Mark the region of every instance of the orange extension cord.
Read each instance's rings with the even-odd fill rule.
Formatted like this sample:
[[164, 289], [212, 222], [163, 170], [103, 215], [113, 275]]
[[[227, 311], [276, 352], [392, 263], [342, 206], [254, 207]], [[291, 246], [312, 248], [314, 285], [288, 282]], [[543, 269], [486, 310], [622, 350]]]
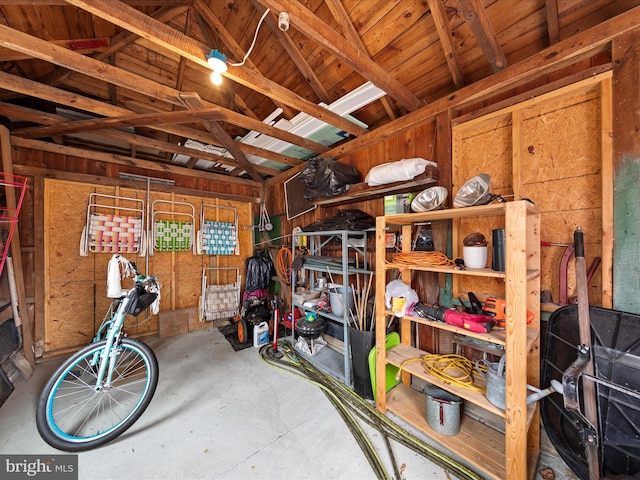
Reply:
[[428, 267], [429, 266], [451, 266], [455, 265], [455, 262], [447, 257], [444, 253], [439, 252], [423, 251], [418, 252], [412, 251], [414, 252], [400, 252], [392, 255], [393, 263], [403, 265], [415, 265]]
[[283, 246], [283, 247], [279, 249], [276, 259], [276, 267], [277, 273], [280, 278], [286, 279], [287, 284], [291, 282], [291, 276], [292, 254], [291, 250], [288, 248]]

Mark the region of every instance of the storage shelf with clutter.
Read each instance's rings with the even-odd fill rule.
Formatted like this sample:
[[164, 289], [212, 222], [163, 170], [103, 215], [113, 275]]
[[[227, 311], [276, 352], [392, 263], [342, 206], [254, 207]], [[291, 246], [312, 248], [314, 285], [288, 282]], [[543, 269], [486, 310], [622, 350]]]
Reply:
[[145, 245], [145, 203], [142, 199], [95, 193], [91, 193], [88, 199], [86, 223], [81, 235], [80, 248], [80, 256], [86, 256], [90, 253], [128, 254], [135, 253], [144, 256], [146, 250]]
[[203, 203], [200, 209], [200, 228], [197, 234], [197, 253], [208, 255], [239, 255], [238, 228], [238, 218], [237, 209], [233, 207]]
[[[439, 178], [439, 172], [438, 165], [433, 162], [425, 160], [420, 163], [419, 167], [424, 166], [423, 171], [419, 173], [414, 169], [415, 174], [409, 178], [396, 179], [392, 176], [386, 176], [385, 174], [388, 170], [396, 172], [401, 171], [393, 168], [403, 160], [396, 162], [392, 162], [378, 166], [380, 170], [374, 173], [374, 181], [370, 182], [366, 181], [351, 185], [349, 189], [338, 195], [330, 197], [317, 197], [313, 199], [314, 205], [324, 207], [336, 206], [363, 201], [371, 200], [397, 194], [402, 194], [420, 189], [436, 183]], [[372, 170], [377, 169], [374, 166]]]
[[[464, 459], [485, 478], [530, 478], [539, 454], [539, 411], [534, 401], [543, 393], [538, 390], [540, 358], [539, 295], [540, 275], [539, 256], [540, 234], [540, 214], [531, 202], [520, 201], [380, 216], [376, 220], [376, 292], [385, 291], [385, 296], [376, 296], [376, 406], [381, 413], [390, 412]], [[490, 293], [482, 309], [486, 308], [489, 299], [502, 295], [509, 310], [502, 329], [493, 329], [493, 317], [473, 311], [460, 312], [434, 304], [418, 304], [411, 288], [411, 274], [422, 271], [437, 274], [452, 274], [453, 296], [462, 299], [462, 293], [476, 290], [476, 286], [487, 287], [477, 291]], [[502, 350], [504, 374], [492, 382], [488, 363], [485, 378], [468, 356], [447, 353], [429, 352], [413, 342], [411, 333], [417, 323], [466, 338], [466, 346], [481, 342], [497, 352]], [[401, 252], [393, 254], [390, 261], [386, 254], [386, 234], [389, 227], [399, 228], [404, 238], [412, 238], [413, 229], [426, 222], [451, 222], [452, 258], [438, 252], [411, 251], [411, 243], [403, 243]], [[481, 411], [480, 419], [470, 415], [461, 415], [456, 429], [444, 431], [441, 424], [434, 421], [428, 409], [432, 404], [428, 393], [414, 388], [422, 383], [456, 397]], [[478, 231], [505, 230], [504, 261], [501, 269], [492, 261], [492, 268], [485, 268], [489, 260], [485, 257], [473, 268], [470, 256], [458, 265], [465, 240], [474, 240], [474, 247], [487, 248]], [[386, 319], [390, 316], [400, 317], [400, 344], [386, 348]], [[401, 271], [401, 282], [409, 293], [389, 290], [396, 280], [386, 283], [393, 271]], [[389, 385], [385, 378], [388, 367], [400, 372], [401, 383]], [[393, 298], [404, 298], [413, 308], [404, 310], [401, 302], [393, 302]], [[502, 406], [496, 401], [498, 392], [504, 401]], [[529, 397], [528, 390], [536, 392]]]
[[149, 249], [149, 254], [152, 255], [156, 252], [186, 252], [191, 250], [194, 255], [196, 254], [195, 209], [193, 205], [189, 203], [165, 200], [156, 200], [151, 203], [150, 222], [153, 229]]

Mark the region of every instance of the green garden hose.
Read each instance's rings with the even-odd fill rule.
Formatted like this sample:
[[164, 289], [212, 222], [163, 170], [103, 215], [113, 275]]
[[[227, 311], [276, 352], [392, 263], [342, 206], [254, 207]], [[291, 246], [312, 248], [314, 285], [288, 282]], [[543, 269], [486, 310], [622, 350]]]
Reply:
[[[345, 422], [367, 459], [378, 479], [402, 479], [401, 474], [391, 448], [390, 439], [395, 441], [423, 456], [462, 480], [482, 480], [482, 477], [454, 459], [430, 446], [405, 430], [385, 416], [345, 385], [316, 368], [295, 352], [287, 341], [279, 343], [283, 355], [282, 359], [274, 358], [268, 353], [273, 347], [271, 343], [262, 347], [260, 351], [261, 358], [269, 365], [295, 375], [314, 384], [320, 388]], [[380, 432], [385, 440], [394, 471], [394, 477], [388, 473], [375, 449], [357, 419], [359, 419]]]

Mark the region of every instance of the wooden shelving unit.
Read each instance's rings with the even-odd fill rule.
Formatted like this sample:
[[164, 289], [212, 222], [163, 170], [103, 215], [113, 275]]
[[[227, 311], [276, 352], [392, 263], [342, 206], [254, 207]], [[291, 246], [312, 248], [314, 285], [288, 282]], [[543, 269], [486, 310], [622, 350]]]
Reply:
[[[539, 431], [539, 412], [536, 404], [526, 405], [527, 385], [539, 386], [540, 255], [539, 214], [530, 202], [518, 201], [482, 206], [421, 213], [401, 214], [378, 217], [376, 227], [376, 292], [385, 292], [388, 270], [399, 268], [402, 272], [402, 280], [409, 285], [412, 271], [421, 270], [454, 275], [459, 280], [469, 277], [485, 277], [498, 280], [493, 283], [502, 286], [503, 292], [490, 292], [506, 299], [507, 309], [506, 326], [504, 330], [495, 330], [485, 334], [472, 332], [442, 323], [411, 316], [402, 317], [400, 325], [401, 345], [385, 350], [386, 317], [393, 314], [386, 309], [384, 295], [378, 294], [376, 298], [376, 406], [382, 413], [391, 412], [443, 445], [443, 449], [455, 452], [483, 476], [499, 479], [520, 479], [533, 478], [540, 448]], [[414, 323], [420, 323], [487, 341], [504, 347], [506, 358], [505, 372], [507, 389], [505, 410], [500, 409], [487, 400], [484, 393], [450, 385], [437, 379], [424, 371], [421, 361], [408, 363], [403, 369], [403, 383], [385, 392], [386, 364], [400, 366], [405, 360], [423, 357], [428, 353], [411, 346], [411, 328]], [[403, 238], [411, 238], [412, 225], [425, 222], [452, 221], [454, 245], [461, 242], [461, 222], [467, 220], [474, 222], [483, 217], [492, 217], [493, 222], [499, 219], [506, 232], [506, 271], [500, 272], [487, 268], [460, 270], [449, 267], [432, 267], [422, 264], [406, 266], [395, 265], [386, 258], [385, 235], [389, 227], [401, 229]], [[453, 436], [445, 436], [431, 429], [426, 422], [426, 403], [424, 394], [411, 387], [412, 375], [444, 389], [479, 407], [488, 414], [504, 421], [504, 429], [494, 429], [480, 419], [462, 416], [460, 432]], [[535, 319], [527, 326], [527, 311], [532, 312]], [[454, 246], [454, 257], [460, 257], [460, 249]], [[404, 243], [403, 250], [408, 252], [412, 246]]]

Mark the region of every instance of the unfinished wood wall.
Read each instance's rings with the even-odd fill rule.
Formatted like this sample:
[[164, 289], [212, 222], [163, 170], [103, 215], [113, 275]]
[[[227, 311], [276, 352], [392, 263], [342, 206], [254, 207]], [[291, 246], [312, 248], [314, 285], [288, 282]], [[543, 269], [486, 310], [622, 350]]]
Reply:
[[[458, 119], [453, 127], [453, 194], [468, 180], [479, 173], [490, 174], [492, 182], [491, 192], [510, 198], [530, 198], [541, 212], [541, 241], [559, 244], [572, 244], [574, 230], [580, 225], [585, 234], [585, 250], [587, 267], [598, 257], [603, 261], [589, 284], [589, 299], [592, 304], [611, 308], [612, 232], [606, 230], [612, 217], [611, 160], [610, 138], [611, 134], [611, 76], [610, 72], [473, 120]], [[554, 301], [559, 299], [559, 267], [565, 246], [541, 246], [541, 290], [550, 290]], [[458, 279], [453, 293], [462, 294], [469, 291], [486, 295], [497, 290], [491, 284], [499, 279], [470, 279]], [[502, 227], [499, 219], [477, 221], [464, 221], [460, 236], [454, 240], [460, 250], [464, 234], [477, 231], [483, 233], [491, 242], [491, 229]], [[572, 260], [569, 267], [568, 296], [575, 295], [575, 277]]]
[[[57, 180], [46, 180], [44, 205], [45, 237], [45, 311], [44, 344], [45, 355], [75, 349], [89, 342], [97, 329], [110, 302], [106, 297], [107, 268], [111, 253], [90, 253], [86, 256], [80, 256], [80, 239], [86, 222], [88, 198], [92, 192], [121, 197], [146, 199], [147, 193], [145, 189], [99, 186], [82, 183]], [[190, 252], [156, 252], [146, 257], [130, 254], [124, 255], [130, 260], [135, 262], [140, 270], [159, 277], [161, 285], [161, 311], [197, 307], [200, 294], [203, 267], [238, 267], [244, 280], [244, 259], [252, 254], [252, 230], [241, 227], [252, 224], [251, 204], [154, 191], [149, 194], [151, 202], [159, 199], [193, 204], [195, 211], [196, 225], [199, 225], [200, 206], [204, 203], [236, 207], [238, 215], [240, 255], [194, 255]], [[153, 316], [144, 323], [144, 314], [137, 317], [129, 317], [125, 325], [128, 333], [133, 336], [139, 336], [158, 333], [157, 317]], [[123, 286], [130, 285], [123, 280]], [[205, 218], [215, 220], [210, 215]]]

